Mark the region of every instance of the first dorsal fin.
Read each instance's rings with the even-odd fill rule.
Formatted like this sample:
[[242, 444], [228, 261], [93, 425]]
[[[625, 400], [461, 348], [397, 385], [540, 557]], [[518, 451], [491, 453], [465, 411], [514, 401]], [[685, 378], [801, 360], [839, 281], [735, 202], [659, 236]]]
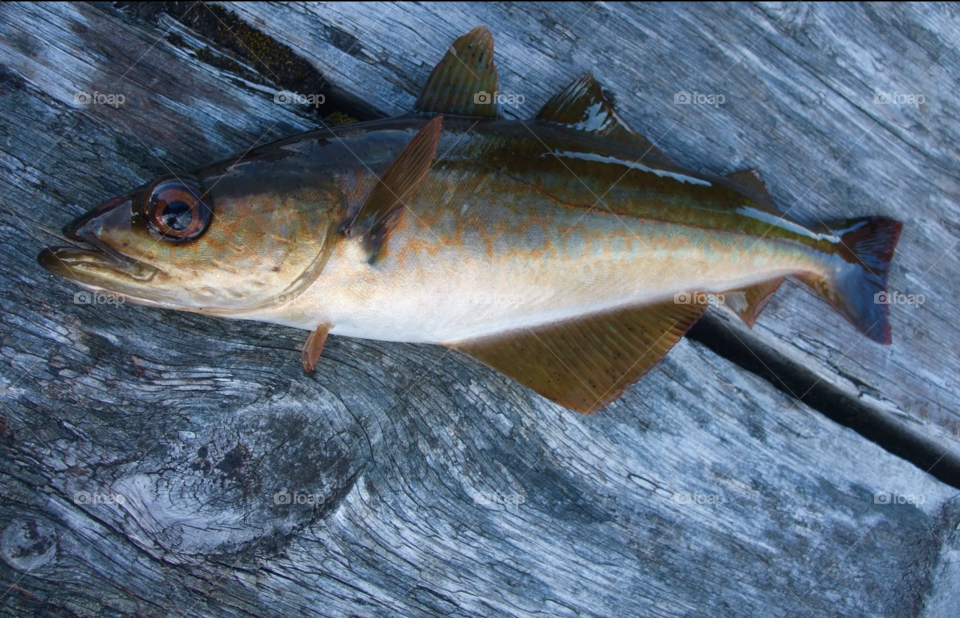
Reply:
[[492, 36], [486, 28], [478, 26], [455, 41], [428, 78], [415, 104], [414, 111], [484, 118], [502, 118], [496, 95], [499, 89], [497, 70], [494, 61], [494, 44]]
[[478, 360], [564, 407], [583, 413], [593, 413], [619, 398], [628, 388], [654, 366], [704, 313], [707, 304], [680, 304], [671, 300], [646, 306], [624, 309], [528, 330], [453, 344], [447, 346]]
[[429, 170], [435, 155], [442, 129], [442, 116], [438, 116], [427, 123], [396, 158], [371, 191], [355, 216], [340, 226], [340, 232], [349, 237], [360, 237], [371, 264], [375, 263], [379, 258], [390, 232], [396, 224], [408, 199]]
[[536, 119], [559, 123], [575, 129], [591, 132], [640, 148], [649, 153], [650, 159], [658, 159], [670, 163], [669, 159], [655, 147], [653, 143], [633, 130], [619, 114], [599, 83], [591, 73], [575, 81], [548, 102], [537, 115]]

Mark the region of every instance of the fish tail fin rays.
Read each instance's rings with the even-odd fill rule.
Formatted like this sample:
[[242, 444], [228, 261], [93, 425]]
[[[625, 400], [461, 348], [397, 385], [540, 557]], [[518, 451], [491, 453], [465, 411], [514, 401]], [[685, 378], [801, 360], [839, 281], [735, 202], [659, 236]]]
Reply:
[[507, 334], [455, 343], [448, 346], [489, 366], [564, 407], [582, 413], [594, 413], [620, 397], [628, 388], [661, 360], [706, 310], [706, 304], [679, 303], [672, 300], [641, 307], [628, 308]]
[[889, 297], [887, 293], [887, 279], [891, 260], [902, 229], [902, 222], [877, 216], [857, 220], [837, 222], [828, 225], [831, 229], [842, 230], [837, 248], [839, 254], [845, 257], [850, 264], [831, 277], [800, 276], [864, 335], [876, 342], [888, 345], [892, 342], [889, 321]]

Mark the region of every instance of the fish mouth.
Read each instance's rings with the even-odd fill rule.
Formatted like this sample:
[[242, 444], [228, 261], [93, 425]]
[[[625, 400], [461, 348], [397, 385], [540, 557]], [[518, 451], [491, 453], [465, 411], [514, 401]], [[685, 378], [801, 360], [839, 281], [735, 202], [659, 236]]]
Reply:
[[100, 240], [96, 233], [113, 214], [129, 210], [131, 199], [126, 196], [105, 202], [66, 225], [63, 229], [63, 235], [82, 246], [63, 246], [46, 248], [38, 255], [38, 263], [46, 270], [81, 284], [95, 286], [101, 285], [109, 280], [128, 279], [142, 283], [150, 281], [160, 270], [123, 254]]
[[82, 284], [96, 284], [104, 280], [102, 275], [106, 272], [140, 282], [149, 282], [159, 269], [131, 260], [124, 256], [116, 257], [111, 253], [96, 249], [63, 246], [46, 248], [39, 254], [38, 261], [41, 266], [51, 272]]

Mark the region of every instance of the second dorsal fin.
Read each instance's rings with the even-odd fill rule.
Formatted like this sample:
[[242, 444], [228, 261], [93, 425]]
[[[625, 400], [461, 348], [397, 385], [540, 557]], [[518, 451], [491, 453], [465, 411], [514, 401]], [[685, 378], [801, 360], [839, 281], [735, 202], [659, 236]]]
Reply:
[[486, 118], [498, 118], [503, 117], [496, 99], [499, 86], [497, 71], [494, 61], [494, 41], [488, 30], [482, 26], [478, 26], [455, 41], [428, 78], [414, 106], [414, 111]]
[[619, 114], [599, 83], [590, 73], [571, 84], [547, 103], [537, 115], [536, 119], [559, 123], [575, 129], [591, 132], [640, 148], [649, 153], [650, 158], [657, 158], [666, 162], [671, 161], [647, 139], [633, 130]]

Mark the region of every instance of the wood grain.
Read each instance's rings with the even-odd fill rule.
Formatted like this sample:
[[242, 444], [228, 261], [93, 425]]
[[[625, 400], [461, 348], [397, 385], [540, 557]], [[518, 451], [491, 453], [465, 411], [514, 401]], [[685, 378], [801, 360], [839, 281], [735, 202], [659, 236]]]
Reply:
[[[689, 338], [619, 401], [597, 416], [575, 416], [466, 357], [441, 348], [330, 337], [312, 375], [299, 366], [303, 331], [137, 307], [74, 303], [75, 288], [41, 270], [34, 260], [65, 222], [99, 202], [172, 169], [190, 168], [329, 121], [325, 112], [274, 103], [286, 80], [255, 60], [274, 40], [315, 66], [338, 109], [356, 100], [357, 117], [404, 113], [451, 40], [481, 23], [494, 33], [502, 90], [525, 95], [524, 106], [504, 113], [525, 119], [571, 80], [589, 70], [616, 95], [623, 115], [673, 159], [694, 169], [721, 173], [757, 165], [777, 201], [802, 221], [886, 213], [906, 221], [891, 278], [894, 290], [926, 296], [923, 306], [893, 306], [894, 346], [873, 346], [800, 286], [784, 285], [745, 339], [830, 381], [844, 398], [869, 403], [951, 458], [958, 425], [957, 276], [956, 74], [960, 20], [951, 5], [257, 4], [222, 4], [264, 37], [228, 45], [209, 39], [192, 13], [219, 9], [204, 4], [138, 8], [77, 4], [0, 4], [0, 479], [0, 614], [71, 616], [953, 616], [960, 592], [960, 510], [955, 489], [828, 418], [782, 388]], [[925, 94], [924, 107], [873, 104], [875, 89]], [[725, 94], [723, 106], [674, 105], [672, 95], [681, 90]], [[78, 104], [79, 92], [125, 95], [120, 106]]]

